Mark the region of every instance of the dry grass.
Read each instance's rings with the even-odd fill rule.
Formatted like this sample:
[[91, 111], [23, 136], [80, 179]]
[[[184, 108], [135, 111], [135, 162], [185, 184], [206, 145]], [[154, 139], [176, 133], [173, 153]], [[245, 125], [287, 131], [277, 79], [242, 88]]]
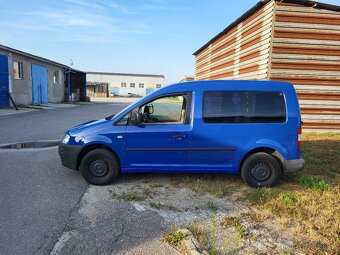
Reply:
[[286, 179], [280, 186], [270, 189], [261, 189], [250, 191], [244, 197], [258, 209], [254, 218], [264, 221], [265, 211], [269, 211], [277, 217], [278, 221], [282, 226], [291, 230], [296, 237], [300, 237], [296, 240], [296, 249], [311, 254], [340, 254], [340, 187], [339, 183], [340, 167], [340, 134], [330, 134], [309, 133], [304, 134], [303, 151], [303, 156], [306, 161], [306, 166], [302, 173]]
[[[254, 222], [264, 222], [268, 220], [280, 229], [288, 232], [290, 236], [296, 236], [294, 252], [308, 254], [340, 254], [340, 134], [320, 133], [304, 133], [303, 138], [303, 157], [306, 161], [306, 165], [301, 173], [285, 176], [280, 185], [274, 188], [252, 189], [246, 186], [239, 176], [225, 175], [193, 175], [189, 174], [172, 176], [170, 182], [172, 186], [189, 188], [198, 194], [210, 193], [216, 198], [231, 199], [235, 192], [243, 194], [246, 201], [250, 202], [250, 209], [254, 208], [247, 220]], [[214, 253], [212, 238], [209, 233], [213, 231], [201, 225], [192, 225], [188, 227], [203, 246]], [[244, 229], [237, 218], [230, 218], [228, 223], [236, 227], [236, 232], [243, 238]], [[207, 207], [211, 209], [215, 209], [214, 203], [210, 202]]]
[[187, 227], [195, 237], [201, 245], [205, 247], [206, 248], [208, 237], [208, 232], [206, 228], [207, 227], [202, 224], [199, 224], [195, 223], [197, 224], [192, 224], [188, 226]]
[[[219, 198], [228, 197], [235, 191], [240, 190], [241, 186], [244, 193], [244, 199], [250, 202], [252, 207], [258, 208], [250, 218], [253, 220], [265, 220], [269, 213], [273, 215], [276, 220], [276, 224], [289, 230], [297, 237], [296, 242], [296, 250], [311, 254], [340, 254], [340, 134], [324, 133], [305, 133], [303, 136], [303, 156], [306, 161], [306, 165], [302, 172], [295, 175], [287, 175], [278, 187], [267, 189], [251, 189], [245, 186], [239, 176], [217, 175], [194, 175], [178, 176], [172, 179], [171, 184], [177, 187], [184, 187], [189, 188], [198, 194], [209, 193]], [[193, 228], [192, 232], [201, 239], [205, 236], [204, 231]], [[207, 206], [212, 209], [213, 204]]]
[[309, 254], [319, 254], [327, 252], [330, 254], [335, 254], [340, 251], [340, 207], [339, 203], [340, 193], [340, 187], [335, 187], [327, 191], [321, 192], [317, 190], [297, 190], [293, 192], [284, 192], [279, 195], [277, 199], [272, 199], [260, 206], [260, 208], [267, 209], [280, 218], [285, 220], [287, 226], [298, 236], [305, 236], [308, 244], [301, 243], [297, 243], [303, 250], [305, 247]]
[[243, 182], [239, 175], [211, 174], [188, 174], [182, 175], [178, 174], [178, 175], [172, 177], [171, 181], [171, 185], [175, 187], [182, 188], [188, 188], [200, 195], [205, 194], [203, 193], [208, 193], [212, 195], [217, 198], [229, 197], [233, 192], [239, 188], [236, 187], [244, 186]]
[[338, 184], [340, 172], [340, 134], [330, 133], [304, 133], [303, 136], [303, 148], [302, 146], [303, 156], [307, 163], [305, 168], [303, 172], [310, 175], [321, 176], [325, 179], [331, 182], [335, 182]]

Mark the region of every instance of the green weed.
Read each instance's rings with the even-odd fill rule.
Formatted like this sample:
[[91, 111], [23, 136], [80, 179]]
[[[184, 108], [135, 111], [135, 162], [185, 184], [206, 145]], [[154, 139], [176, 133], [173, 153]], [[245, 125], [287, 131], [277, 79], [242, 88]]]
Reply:
[[165, 235], [163, 239], [168, 243], [171, 245], [176, 246], [180, 243], [179, 242], [186, 238], [187, 235], [180, 231], [176, 231], [169, 233]]
[[245, 199], [252, 203], [263, 203], [267, 201], [272, 198], [272, 196], [269, 189], [263, 188], [261, 189], [252, 189], [248, 192], [245, 195]]
[[208, 201], [207, 206], [209, 209], [215, 212], [218, 210], [217, 206], [214, 201], [210, 200], [212, 201]]
[[295, 194], [291, 192], [283, 192], [285, 193], [281, 193], [278, 198], [280, 200], [284, 203], [288, 204], [289, 205], [294, 205], [296, 203], [297, 199]]
[[330, 185], [323, 180], [320, 180], [312, 176], [306, 175], [301, 175], [298, 180], [299, 184], [300, 184], [305, 187], [308, 188], [314, 189], [320, 191], [325, 191], [330, 189]]
[[140, 201], [144, 199], [144, 198], [136, 193], [124, 193], [120, 195], [117, 194], [111, 191], [110, 194], [111, 192], [111, 198], [113, 199], [117, 199], [127, 201]]

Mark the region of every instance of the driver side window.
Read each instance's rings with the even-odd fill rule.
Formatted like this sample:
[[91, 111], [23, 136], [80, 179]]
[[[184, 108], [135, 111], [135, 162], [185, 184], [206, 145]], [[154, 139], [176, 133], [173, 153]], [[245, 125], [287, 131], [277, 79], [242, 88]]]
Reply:
[[158, 98], [153, 101], [149, 102], [146, 104], [139, 107], [138, 111], [142, 114], [143, 118], [143, 124], [181, 124], [185, 123], [186, 116], [187, 102], [187, 95], [172, 95], [167, 97]]

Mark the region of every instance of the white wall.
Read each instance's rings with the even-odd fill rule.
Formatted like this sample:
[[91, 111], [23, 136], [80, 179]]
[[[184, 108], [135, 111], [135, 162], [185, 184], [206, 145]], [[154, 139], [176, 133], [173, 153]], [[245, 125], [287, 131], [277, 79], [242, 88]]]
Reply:
[[[105, 82], [109, 83], [109, 88], [119, 88], [119, 95], [124, 96], [128, 94], [128, 93], [132, 93], [136, 94], [140, 96], [146, 96], [146, 89], [156, 89], [156, 84], [161, 84], [162, 88], [165, 84], [165, 78], [148, 76], [149, 77], [135, 76], [131, 76], [108, 74], [99, 74], [87, 73], [86, 78], [87, 82]], [[130, 88], [130, 83], [135, 83], [135, 88]], [[139, 83], [144, 83], [144, 88], [139, 88]], [[126, 88], [121, 87], [121, 83], [126, 83]]]

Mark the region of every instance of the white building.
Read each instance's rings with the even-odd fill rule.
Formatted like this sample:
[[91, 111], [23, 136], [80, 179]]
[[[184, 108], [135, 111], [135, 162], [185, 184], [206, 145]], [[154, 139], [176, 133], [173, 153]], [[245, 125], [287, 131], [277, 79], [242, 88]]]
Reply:
[[87, 72], [87, 76], [86, 79], [89, 84], [98, 83], [108, 83], [108, 93], [111, 97], [113, 95], [126, 96], [130, 94], [137, 96], [144, 96], [159, 88], [163, 87], [165, 84], [165, 79], [164, 75], [139, 74], [121, 73], [95, 72]]

